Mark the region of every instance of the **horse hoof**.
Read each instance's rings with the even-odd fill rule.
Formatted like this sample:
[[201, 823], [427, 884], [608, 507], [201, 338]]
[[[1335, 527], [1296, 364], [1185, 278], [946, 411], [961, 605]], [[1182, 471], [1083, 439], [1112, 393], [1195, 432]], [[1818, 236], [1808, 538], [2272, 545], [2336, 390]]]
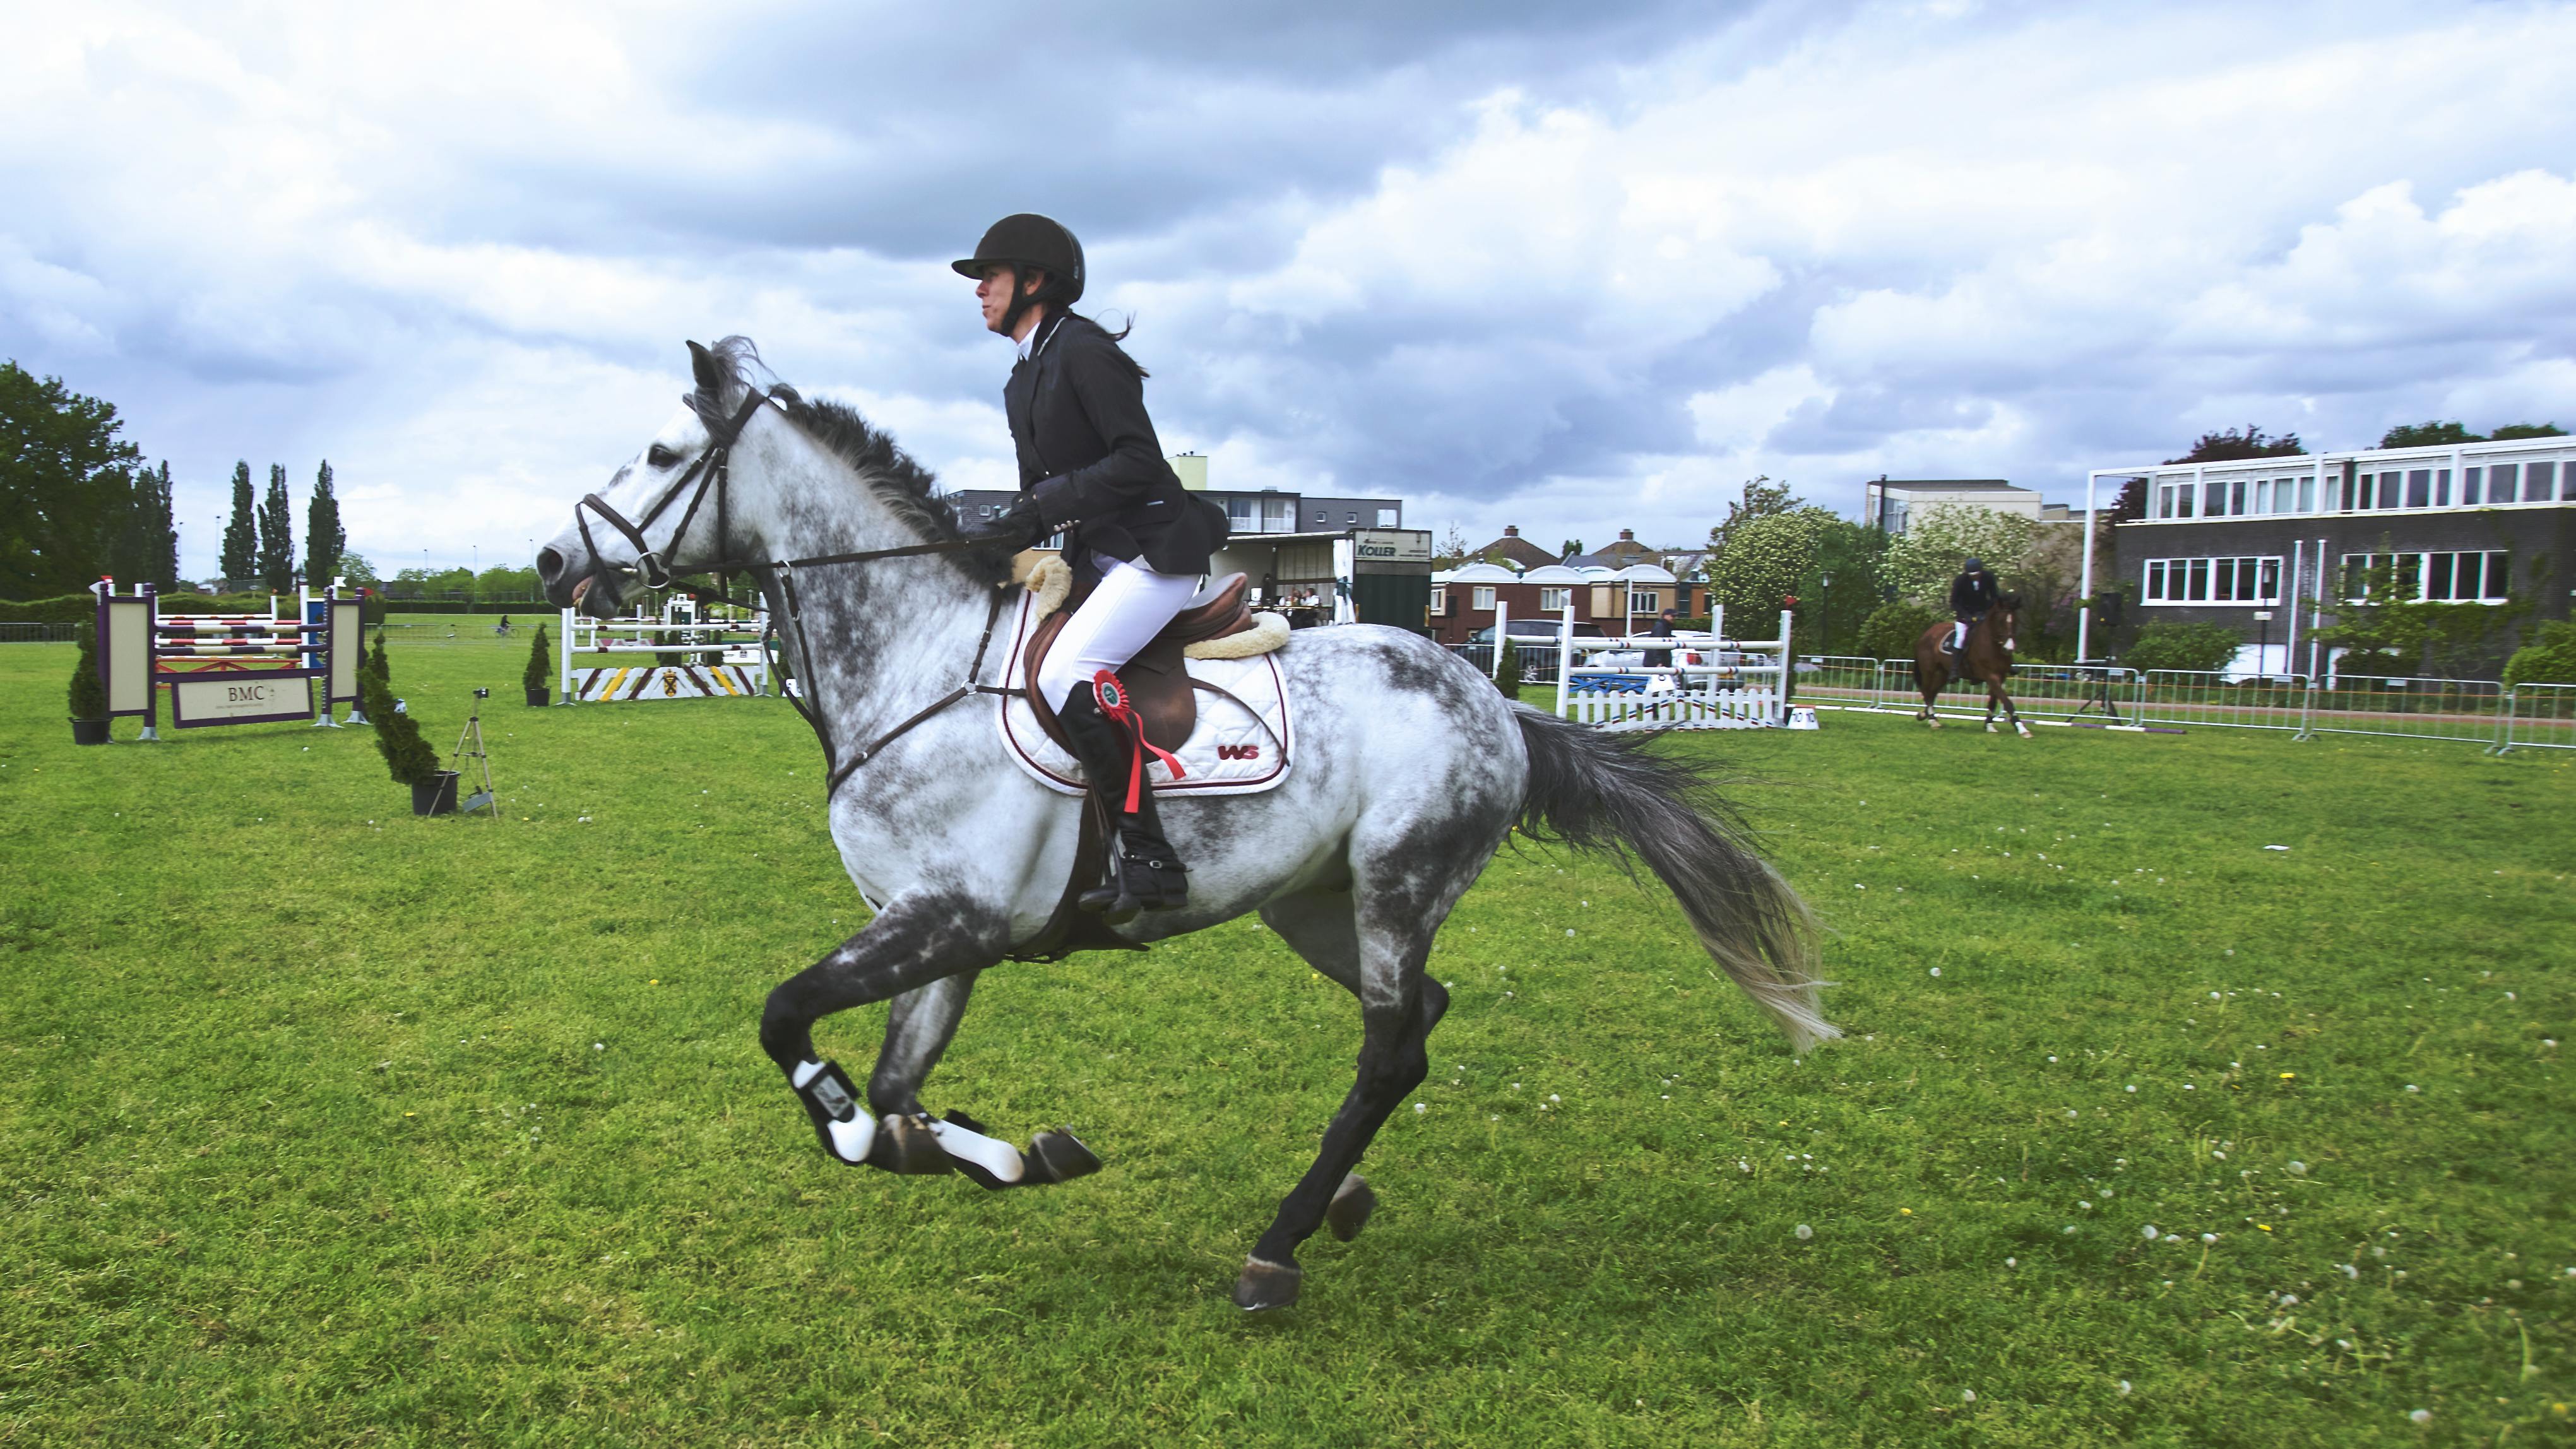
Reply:
[[924, 1115], [887, 1115], [868, 1160], [883, 1169], [906, 1175], [937, 1175], [952, 1171], [955, 1163], [939, 1144]]
[[1051, 1130], [1037, 1133], [1024, 1155], [1030, 1167], [1025, 1181], [1031, 1184], [1065, 1182], [1097, 1172], [1102, 1165], [1099, 1158], [1069, 1133]]
[[1326, 1221], [1336, 1239], [1347, 1242], [1357, 1238], [1377, 1206], [1377, 1196], [1362, 1177], [1354, 1173], [1347, 1175], [1328, 1205], [1325, 1215]]
[[2032, 737], [2031, 732], [2026, 726], [2018, 722], [2015, 722], [2015, 729], [2019, 736], [2024, 738], [2028, 738]]
[[1985, 732], [1990, 733], [2000, 733], [1999, 729], [1993, 722], [1987, 722], [1985, 726]]
[[1250, 1312], [1289, 1306], [1299, 1297], [1302, 1271], [1292, 1264], [1277, 1264], [1249, 1256], [1233, 1291], [1232, 1300], [1237, 1307]]

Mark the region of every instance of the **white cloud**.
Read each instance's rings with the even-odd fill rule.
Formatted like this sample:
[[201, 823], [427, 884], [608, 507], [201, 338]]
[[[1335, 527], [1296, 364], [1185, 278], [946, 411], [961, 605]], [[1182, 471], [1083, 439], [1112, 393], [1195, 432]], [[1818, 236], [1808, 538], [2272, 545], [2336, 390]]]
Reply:
[[[1218, 483], [1405, 494], [1417, 522], [1542, 537], [1698, 537], [1742, 478], [1763, 471], [1848, 508], [1865, 476], [1998, 475], [2062, 490], [2091, 463], [2174, 452], [2203, 427], [2254, 421], [2342, 444], [2424, 416], [2576, 419], [2576, 278], [2561, 261], [2576, 232], [2575, 12], [2565, 6], [1757, 7], [1740, 11], [1105, 10], [1073, 28], [1038, 10], [1055, 62], [1004, 67], [943, 21], [807, 5], [230, 11], [106, 0], [14, 16], [0, 89], [0, 351], [119, 403], [146, 452], [174, 459], [190, 566], [205, 566], [232, 459], [335, 462], [360, 546], [448, 561], [517, 547], [658, 427], [685, 375], [679, 340], [749, 332], [784, 376], [862, 407], [956, 487], [1006, 484], [1013, 467], [996, 400], [1007, 358], [942, 262], [1001, 210], [1050, 206], [1091, 237], [1096, 305], [1131, 313], [1165, 443], [1212, 453]], [[1112, 94], [1065, 80], [1065, 54], [1098, 66]]]

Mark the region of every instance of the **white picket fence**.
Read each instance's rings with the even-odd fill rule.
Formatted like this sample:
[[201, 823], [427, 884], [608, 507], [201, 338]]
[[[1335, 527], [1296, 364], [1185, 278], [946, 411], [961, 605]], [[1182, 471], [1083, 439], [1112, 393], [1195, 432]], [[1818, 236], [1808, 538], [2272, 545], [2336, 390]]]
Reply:
[[[1781, 728], [1789, 724], [1790, 613], [1779, 615], [1780, 637], [1770, 640], [1726, 639], [1722, 608], [1712, 620], [1712, 639], [1706, 641], [1665, 637], [1575, 638], [1571, 603], [1563, 613], [1557, 660], [1557, 716], [1609, 730], [1723, 729]], [[1639, 654], [1639, 662], [1602, 662], [1605, 655]], [[1665, 656], [1672, 662], [1648, 665], [1642, 659]]]

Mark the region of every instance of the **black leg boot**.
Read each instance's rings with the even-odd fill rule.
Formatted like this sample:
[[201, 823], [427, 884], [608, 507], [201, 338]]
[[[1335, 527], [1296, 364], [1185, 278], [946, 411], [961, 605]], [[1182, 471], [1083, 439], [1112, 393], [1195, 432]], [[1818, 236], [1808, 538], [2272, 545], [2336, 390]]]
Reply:
[[1101, 914], [1106, 924], [1124, 924], [1142, 910], [1172, 909], [1186, 902], [1185, 870], [1163, 835], [1149, 782], [1136, 782], [1137, 811], [1126, 811], [1130, 783], [1142, 751], [1125, 726], [1100, 712], [1094, 687], [1087, 685], [1075, 689], [1058, 715], [1076, 758], [1082, 763], [1093, 801], [1113, 827], [1110, 848], [1112, 883], [1085, 891], [1077, 900], [1078, 908]]
[[1162, 832], [1154, 795], [1150, 785], [1138, 793], [1138, 811], [1118, 819], [1118, 868], [1122, 891], [1134, 897], [1147, 912], [1180, 908], [1187, 902], [1186, 868]]
[[1123, 924], [1141, 911], [1143, 902], [1124, 891], [1116, 827], [1121, 820], [1131, 772], [1135, 767], [1136, 749], [1123, 728], [1099, 713], [1094, 686], [1085, 683], [1072, 690], [1058, 716], [1072, 753], [1081, 764], [1093, 807], [1113, 828], [1110, 843], [1111, 883], [1086, 890], [1077, 900], [1078, 909], [1101, 915], [1108, 925]]

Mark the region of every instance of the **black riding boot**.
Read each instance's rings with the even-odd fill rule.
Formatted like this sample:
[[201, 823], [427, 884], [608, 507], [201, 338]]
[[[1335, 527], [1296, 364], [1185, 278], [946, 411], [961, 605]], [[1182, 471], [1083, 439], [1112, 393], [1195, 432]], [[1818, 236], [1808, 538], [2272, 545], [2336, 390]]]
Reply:
[[1101, 714], [1093, 687], [1087, 684], [1074, 689], [1058, 715], [1073, 753], [1081, 763], [1093, 798], [1114, 828], [1110, 848], [1112, 883], [1085, 891], [1076, 902], [1080, 909], [1101, 914], [1106, 924], [1124, 924], [1142, 910], [1168, 910], [1187, 903], [1186, 869], [1162, 833], [1150, 780], [1137, 790], [1138, 809], [1132, 814], [1124, 811], [1132, 772], [1137, 769], [1140, 750], [1124, 725]]

